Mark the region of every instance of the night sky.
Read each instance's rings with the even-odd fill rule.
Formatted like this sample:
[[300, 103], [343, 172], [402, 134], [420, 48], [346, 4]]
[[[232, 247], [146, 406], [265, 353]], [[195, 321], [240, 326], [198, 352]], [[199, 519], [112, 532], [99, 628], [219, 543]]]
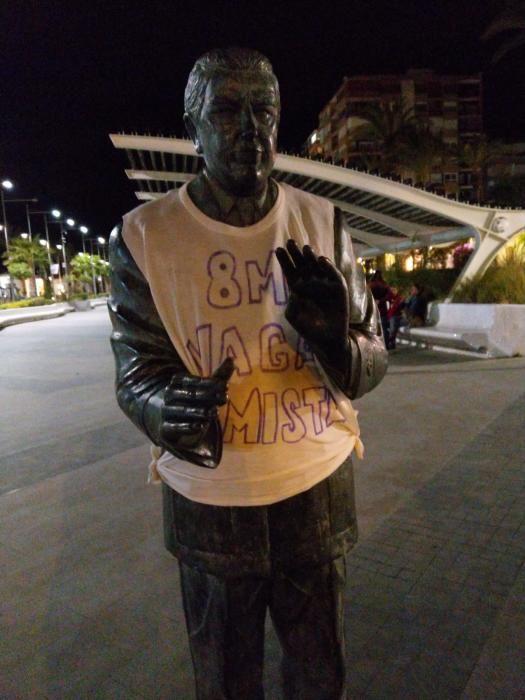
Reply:
[[[485, 83], [485, 127], [490, 137], [525, 140], [525, 53], [517, 51], [493, 66], [490, 59], [504, 36], [482, 43], [480, 34], [502, 6], [502, 1], [426, 0], [361, 0], [308, 2], [247, 0], [243, 2], [120, 1], [0, 0], [0, 177], [13, 179], [18, 189], [10, 196], [39, 198], [38, 208], [58, 207], [97, 234], [106, 236], [122, 214], [138, 204], [123, 171], [127, 164], [124, 153], [113, 149], [107, 134], [120, 131], [182, 136], [183, 89], [194, 60], [208, 49], [235, 44], [259, 49], [270, 58], [281, 85], [282, 110], [280, 149], [297, 152], [317, 122], [317, 114], [339, 86], [344, 75], [404, 72], [408, 68], [426, 67], [442, 73], [456, 74], [483, 71]], [[23, 208], [11, 203], [7, 220], [23, 225]]]

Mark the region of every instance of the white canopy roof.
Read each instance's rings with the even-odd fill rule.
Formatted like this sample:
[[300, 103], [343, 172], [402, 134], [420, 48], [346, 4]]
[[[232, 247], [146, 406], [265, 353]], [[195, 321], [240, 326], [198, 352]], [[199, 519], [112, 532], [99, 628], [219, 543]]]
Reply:
[[[475, 237], [477, 241], [476, 251], [461, 275], [462, 279], [486, 268], [499, 249], [525, 226], [525, 211], [472, 205], [445, 198], [422, 189], [353, 169], [311, 159], [283, 154], [278, 154], [273, 175], [278, 180], [331, 200], [344, 212], [357, 254], [362, 257], [369, 257], [388, 252], [395, 252]], [[119, 134], [110, 134], [114, 147], [126, 150], [130, 167], [126, 172], [127, 177], [135, 183], [137, 199], [144, 200], [155, 198], [193, 178], [198, 173], [203, 160], [196, 154], [192, 142], [186, 139]]]

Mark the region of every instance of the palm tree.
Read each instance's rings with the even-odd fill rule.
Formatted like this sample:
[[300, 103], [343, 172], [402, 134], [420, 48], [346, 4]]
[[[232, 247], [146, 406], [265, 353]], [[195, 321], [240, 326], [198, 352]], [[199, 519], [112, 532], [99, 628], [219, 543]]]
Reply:
[[499, 61], [508, 53], [525, 44], [525, 4], [524, 0], [504, 0], [504, 9], [493, 20], [482, 35], [483, 40], [489, 39], [504, 32], [513, 32], [503, 42], [492, 58], [493, 64]]
[[406, 131], [414, 121], [414, 115], [413, 108], [407, 105], [405, 101], [402, 99], [387, 103], [372, 103], [363, 114], [366, 123], [356, 127], [352, 134], [354, 140], [368, 140], [376, 142], [378, 154], [363, 154], [363, 160], [372, 168], [378, 167], [382, 170], [384, 175], [392, 174], [397, 171], [399, 149]]
[[485, 192], [486, 172], [488, 164], [492, 158], [500, 153], [502, 149], [501, 143], [497, 141], [491, 142], [487, 141], [484, 136], [474, 141], [463, 144], [459, 150], [459, 158], [460, 164], [472, 171], [475, 198], [478, 203], [484, 201]]
[[414, 123], [405, 132], [399, 147], [398, 160], [400, 168], [405, 172], [412, 173], [416, 183], [425, 186], [430, 183], [433, 170], [436, 166], [441, 165], [449, 154], [448, 150], [441, 137], [433, 132], [428, 125]]

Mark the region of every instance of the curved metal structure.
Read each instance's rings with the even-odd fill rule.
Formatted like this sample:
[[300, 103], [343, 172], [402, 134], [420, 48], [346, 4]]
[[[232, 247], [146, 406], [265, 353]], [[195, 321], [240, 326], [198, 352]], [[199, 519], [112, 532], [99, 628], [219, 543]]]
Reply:
[[[415, 187], [367, 173], [315, 160], [278, 153], [274, 171], [275, 178], [312, 193], [329, 199], [344, 211], [353, 239], [357, 254], [362, 257], [369, 257], [388, 252], [394, 253], [427, 246], [463, 240], [473, 236], [476, 240], [476, 246], [473, 254], [457, 280], [457, 284], [485, 270], [501, 248], [525, 227], [525, 210], [505, 209], [472, 205], [445, 198]], [[193, 178], [201, 166], [201, 157], [196, 154], [192, 142], [186, 139], [119, 134], [110, 134], [114, 147], [126, 150], [130, 168], [125, 171], [128, 178], [137, 184], [136, 196], [140, 201], [155, 198]]]

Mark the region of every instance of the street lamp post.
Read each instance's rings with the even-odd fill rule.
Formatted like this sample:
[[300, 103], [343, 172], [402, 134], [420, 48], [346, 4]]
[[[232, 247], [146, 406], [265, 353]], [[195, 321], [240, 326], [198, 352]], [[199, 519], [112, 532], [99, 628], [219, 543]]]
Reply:
[[[9, 253], [8, 228], [6, 213], [4, 194], [4, 190], [11, 190], [14, 186], [10, 180], [6, 179], [0, 183], [0, 197], [2, 210], [3, 222], [3, 228], [5, 240], [6, 254], [7, 256]], [[13, 284], [11, 276], [8, 270], [8, 278], [9, 298], [13, 300]]]
[[79, 229], [82, 235], [82, 246], [84, 255], [86, 254], [85, 241], [85, 236], [89, 231], [89, 229], [85, 226], [80, 226]]
[[[55, 209], [51, 211], [43, 210], [31, 210], [29, 214], [43, 215], [45, 235], [45, 246], [47, 250], [50, 280], [52, 289], [53, 296], [55, 296], [54, 291], [52, 266], [51, 247], [49, 233], [49, 224], [48, 215], [51, 214], [56, 218], [61, 216], [61, 213]], [[59, 278], [61, 281], [60, 266], [60, 260], [58, 264]], [[40, 243], [44, 245], [41, 240]]]
[[[2, 187], [0, 190], [2, 193], [2, 209], [5, 223], [5, 203], [21, 203], [25, 204], [27, 224], [28, 228], [28, 239], [32, 242], [32, 234], [31, 223], [29, 213], [29, 203], [34, 203], [38, 202], [38, 198], [25, 198], [5, 199], [3, 195], [3, 189], [7, 189], [9, 190], [13, 188], [13, 184], [8, 180], [5, 180], [1, 183]], [[31, 277], [32, 287], [31, 293], [36, 294], [36, 280], [32, 252], [31, 254], [31, 263], [32, 273]], [[6, 230], [6, 252], [9, 252], [8, 247], [7, 224], [5, 224]], [[10, 186], [5, 186], [8, 182]]]
[[[60, 237], [61, 243], [56, 246], [57, 249], [62, 252], [63, 263], [64, 265], [64, 276], [66, 276], [68, 272], [67, 263], [65, 241], [65, 237], [63, 225], [63, 221], [61, 219], [61, 213], [58, 209], [54, 209], [50, 212], [56, 221], [52, 223], [58, 223], [60, 227]], [[62, 282], [60, 256], [59, 254], [58, 262], [59, 278], [63, 286], [66, 298], [68, 297], [68, 288], [67, 281]]]
[[96, 296], [98, 292], [95, 272], [95, 268], [93, 260], [93, 256], [94, 254], [93, 249], [93, 245], [94, 239], [90, 237], [89, 241], [90, 245], [91, 261], [90, 259], [91, 264], [92, 278], [93, 292]]
[[[106, 241], [104, 237], [100, 236], [97, 239], [97, 249], [100, 244], [101, 247], [102, 255], [100, 255], [100, 248], [99, 251], [99, 255], [101, 259], [104, 266], [106, 264], [105, 249]], [[102, 292], [106, 292], [106, 284], [105, 277], [101, 277], [101, 282]]]
[[0, 195], [2, 210], [4, 237], [5, 236], [6, 253], [10, 252], [9, 251], [8, 234], [8, 226], [7, 221], [4, 194], [4, 190], [11, 190], [14, 186], [10, 180], [6, 179], [0, 183]]
[[[36, 278], [33, 251], [31, 246], [31, 263], [32, 275], [31, 284], [32, 282], [31, 296], [37, 296]], [[25, 205], [29, 240], [32, 244], [32, 233], [30, 216], [29, 209], [29, 202], [31, 201], [35, 202], [39, 200], [35, 199], [31, 200], [26, 200]]]
[[[98, 235], [97, 240], [97, 250], [99, 255], [103, 261], [105, 261], [104, 248], [106, 241], [104, 237]], [[102, 256], [101, 253], [101, 249], [102, 251]]]
[[67, 233], [64, 228], [62, 222], [60, 222], [60, 233], [62, 248], [63, 259], [64, 271], [64, 275], [67, 276], [68, 274], [68, 265], [66, 247], [66, 237]]

